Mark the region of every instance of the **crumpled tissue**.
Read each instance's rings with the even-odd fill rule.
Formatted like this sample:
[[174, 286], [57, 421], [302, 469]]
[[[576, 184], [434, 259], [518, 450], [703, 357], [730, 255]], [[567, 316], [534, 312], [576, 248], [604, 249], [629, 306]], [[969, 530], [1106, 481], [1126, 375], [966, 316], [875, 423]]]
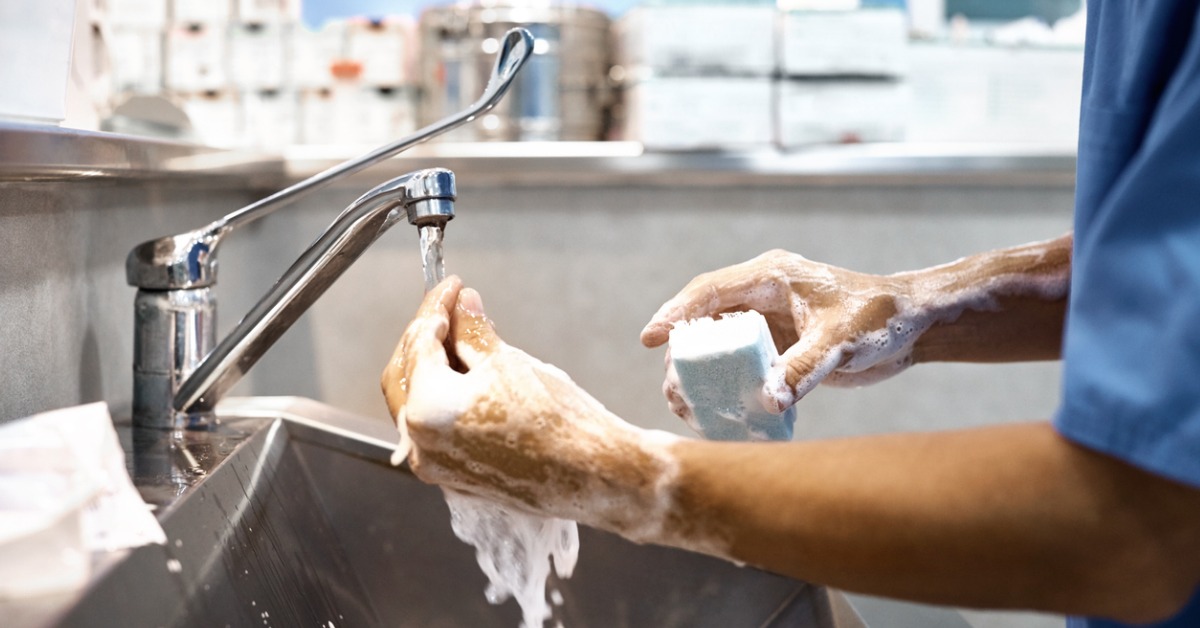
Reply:
[[90, 573], [92, 552], [105, 552], [166, 541], [164, 532], [148, 506], [144, 503], [126, 471], [124, 454], [105, 403], [95, 403], [36, 415], [0, 426], [0, 599], [26, 597], [72, 589], [85, 584]]

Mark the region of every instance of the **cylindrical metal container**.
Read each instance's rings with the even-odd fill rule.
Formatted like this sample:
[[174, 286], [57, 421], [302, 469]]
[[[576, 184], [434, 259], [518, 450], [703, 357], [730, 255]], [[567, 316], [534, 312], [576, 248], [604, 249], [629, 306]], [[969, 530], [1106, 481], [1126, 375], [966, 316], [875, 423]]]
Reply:
[[447, 135], [452, 139], [472, 141], [555, 140], [603, 140], [611, 94], [608, 75], [611, 66], [610, 19], [601, 11], [569, 5], [472, 4], [430, 8], [423, 12], [420, 20], [421, 54], [421, 124], [429, 124], [465, 107], [482, 91], [504, 32], [517, 25], [527, 28], [536, 39], [534, 54], [498, 106], [478, 120]]

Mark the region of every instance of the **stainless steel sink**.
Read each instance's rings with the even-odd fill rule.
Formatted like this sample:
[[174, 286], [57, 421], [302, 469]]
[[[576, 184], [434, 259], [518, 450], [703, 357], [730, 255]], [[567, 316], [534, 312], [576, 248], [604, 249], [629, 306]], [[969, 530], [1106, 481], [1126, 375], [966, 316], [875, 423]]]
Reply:
[[[474, 559], [473, 549], [454, 537], [441, 492], [388, 463], [394, 434], [390, 427], [299, 398], [230, 399], [222, 405], [222, 426], [217, 432], [188, 432], [174, 441], [165, 433], [123, 431], [135, 480], [147, 501], [156, 504], [169, 541], [166, 546], [146, 546], [104, 562], [92, 583], [36, 623], [61, 626], [301, 626], [335, 628], [347, 626], [517, 628], [521, 617], [515, 601], [492, 607], [483, 597], [486, 581]], [[574, 577], [554, 584], [564, 598], [555, 615], [567, 628], [670, 627], [861, 626], [861, 621], [838, 592], [680, 550], [634, 544], [612, 535], [582, 527], [580, 558]]]

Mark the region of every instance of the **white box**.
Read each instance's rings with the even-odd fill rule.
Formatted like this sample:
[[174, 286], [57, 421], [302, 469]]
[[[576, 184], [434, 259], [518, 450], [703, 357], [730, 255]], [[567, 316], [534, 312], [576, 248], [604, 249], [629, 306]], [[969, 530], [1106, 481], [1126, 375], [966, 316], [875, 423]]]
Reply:
[[1066, 151], [1073, 150], [1077, 144], [1084, 55], [1082, 49], [1049, 49], [921, 44], [912, 47], [913, 72], [911, 78], [913, 104], [906, 138], [915, 142], [970, 142], [1023, 143], [1057, 147]]
[[375, 88], [340, 85], [333, 89], [309, 89], [301, 93], [300, 126], [300, 142], [307, 144], [357, 144], [373, 146], [383, 145], [416, 130], [416, 98], [412, 89]]
[[211, 91], [197, 94], [187, 94], [182, 96], [183, 110], [188, 116], [192, 131], [193, 140], [208, 146], [227, 148], [247, 146], [247, 140], [243, 132], [243, 118], [236, 94], [228, 91]]
[[298, 105], [296, 93], [289, 91], [267, 90], [242, 93], [240, 100], [242, 109], [242, 119], [246, 129], [245, 138], [246, 145], [260, 149], [278, 150], [295, 143], [298, 135]]
[[616, 23], [618, 62], [630, 71], [640, 68], [648, 68], [656, 75], [695, 76], [769, 76], [775, 71], [774, 26], [776, 12], [773, 6], [644, 6], [631, 9]]
[[291, 54], [290, 71], [292, 83], [297, 87], [303, 89], [332, 87], [335, 80], [330, 70], [334, 62], [345, 57], [345, 22], [331, 21], [325, 24], [320, 31], [312, 31], [300, 24], [291, 29]]
[[233, 16], [233, 0], [171, 0], [171, 19], [174, 24], [186, 24], [195, 23], [213, 25], [223, 25], [229, 23]]
[[265, 23], [291, 23], [299, 20], [301, 15], [301, 0], [235, 0], [237, 8], [237, 18], [240, 22]]
[[363, 66], [361, 80], [364, 85], [397, 87], [414, 83], [413, 63], [415, 56], [416, 35], [414, 22], [408, 17], [390, 17], [382, 20], [355, 19], [348, 23], [346, 34], [347, 58], [361, 62]]
[[165, 29], [168, 24], [168, 0], [108, 0], [107, 22], [114, 27], [124, 27], [144, 29], [156, 28]]
[[778, 86], [777, 141], [781, 148], [793, 148], [810, 144], [897, 141], [903, 140], [909, 107], [909, 89], [905, 83], [896, 81], [846, 80], [807, 80], [803, 81], [781, 81]]
[[781, 54], [782, 72], [784, 76], [820, 76], [843, 75], [870, 76], [905, 76], [908, 72], [908, 31], [906, 14], [900, 9], [865, 9], [860, 11], [838, 12], [785, 12], [781, 32]]
[[165, 81], [168, 90], [179, 92], [199, 92], [224, 89], [228, 84], [226, 66], [226, 41], [224, 29], [216, 27], [193, 24], [173, 27], [168, 33], [166, 46], [167, 66]]
[[357, 119], [359, 123], [355, 139], [364, 145], [382, 145], [395, 140], [416, 130], [416, 100], [414, 91], [404, 88], [367, 88], [360, 93], [357, 105], [359, 113]]
[[787, 11], [794, 10], [801, 10], [848, 11], [860, 8], [860, 0], [777, 0], [777, 8]]
[[302, 89], [299, 98], [298, 129], [298, 143], [326, 145], [337, 143], [338, 133], [333, 127], [339, 120], [331, 88], [323, 88]]
[[643, 142], [647, 149], [671, 150], [724, 149], [768, 146], [771, 142], [772, 83], [768, 78], [706, 77], [699, 78], [674, 77], [651, 79], [634, 85], [626, 91], [625, 139]]
[[107, 43], [114, 88], [117, 93], [158, 94], [162, 89], [163, 82], [162, 69], [163, 47], [164, 33], [158, 28], [128, 27], [122, 26], [111, 29]]
[[288, 56], [286, 47], [291, 41], [287, 34], [288, 27], [277, 23], [236, 24], [230, 27], [228, 44], [229, 50], [231, 79], [237, 88], [245, 90], [278, 89], [285, 85], [288, 75], [286, 64]]
[[75, 2], [23, 2], [19, 0], [0, 0], [0, 86], [0, 117], [10, 116], [41, 122], [59, 122], [66, 116], [66, 98], [74, 30]]

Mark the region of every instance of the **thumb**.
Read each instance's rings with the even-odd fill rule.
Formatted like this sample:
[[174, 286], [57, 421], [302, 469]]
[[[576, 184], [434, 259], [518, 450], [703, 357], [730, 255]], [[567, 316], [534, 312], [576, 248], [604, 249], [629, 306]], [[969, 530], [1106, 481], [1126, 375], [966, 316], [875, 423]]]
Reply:
[[451, 335], [457, 356], [467, 370], [474, 368], [477, 364], [501, 349], [505, 343], [496, 333], [492, 322], [485, 314], [481, 298], [478, 292], [470, 288], [464, 288], [460, 293], [458, 301], [451, 318]]
[[837, 368], [842, 361], [843, 351], [840, 343], [831, 342], [829, 338], [819, 333], [809, 333], [788, 349], [771, 368], [762, 390], [764, 408], [775, 413], [781, 413], [801, 399]]

